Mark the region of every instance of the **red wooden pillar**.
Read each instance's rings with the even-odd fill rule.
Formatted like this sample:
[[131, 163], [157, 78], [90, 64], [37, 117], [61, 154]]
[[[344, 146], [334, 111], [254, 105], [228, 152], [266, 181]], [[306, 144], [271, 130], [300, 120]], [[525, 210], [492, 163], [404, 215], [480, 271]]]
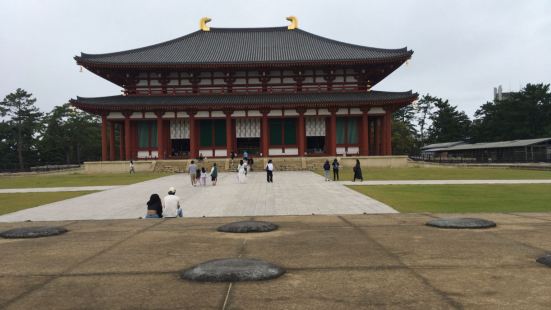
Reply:
[[127, 160], [131, 160], [132, 158], [132, 153], [131, 155], [132, 150], [131, 137], [130, 115], [130, 114], [129, 113], [125, 114], [124, 113], [125, 118], [124, 123], [124, 131], [125, 137], [124, 141], [125, 147], [125, 159]]
[[299, 112], [298, 125], [298, 153], [299, 157], [301, 157], [305, 156], [306, 144], [305, 120], [304, 115], [304, 114], [306, 110], [304, 109], [297, 109], [298, 114]]
[[389, 156], [392, 155], [392, 113], [390, 109], [386, 109], [385, 120], [385, 141], [386, 139], [385, 146], [385, 155]]
[[328, 153], [328, 155], [332, 156], [336, 156], [336, 113], [337, 109], [330, 109], [331, 114], [329, 122]]
[[366, 109], [367, 110], [362, 110], [362, 114], [360, 126], [360, 146], [359, 144], [360, 151], [360, 155], [363, 156], [368, 156], [369, 154], [369, 137], [368, 116], [368, 110]]
[[380, 155], [382, 155], [381, 148], [381, 118], [379, 115], [376, 119], [375, 124], [375, 154], [379, 156]]
[[270, 111], [262, 111], [261, 130], [261, 142], [262, 156], [264, 157], [268, 157], [269, 149], [269, 137], [268, 120], [267, 115]]
[[115, 123], [111, 121], [112, 122], [109, 122], [110, 127], [109, 144], [109, 160], [114, 162], [116, 154], [115, 151]]
[[158, 155], [158, 159], [164, 159], [164, 154], [165, 150], [164, 145], [164, 131], [163, 120], [162, 115], [163, 117], [164, 112], [156, 112], [157, 120], [157, 145], [158, 143], [157, 149]]
[[195, 116], [196, 112], [194, 111], [188, 111], [189, 118], [190, 146], [190, 153], [189, 157], [192, 158], [197, 158], [198, 156], [197, 141], [197, 137], [195, 120]]
[[227, 152], [227, 156], [229, 157], [231, 152], [233, 152], [233, 145], [232, 147], [233, 142], [233, 138], [232, 121], [231, 116], [233, 112], [234, 111], [225, 111], [226, 119], [226, 136]]
[[119, 123], [118, 125], [119, 129], [119, 160], [123, 160], [124, 158], [124, 129], [123, 125]]
[[107, 161], [108, 159], [108, 151], [107, 146], [108, 148], [107, 141], [107, 118], [106, 114], [102, 115], [101, 133], [101, 137], [102, 155], [102, 161]]
[[386, 155], [386, 151], [387, 135], [386, 128], [387, 124], [386, 119], [386, 114], [381, 116], [381, 124], [380, 129], [381, 127], [380, 142], [381, 145], [380, 150], [380, 155]]

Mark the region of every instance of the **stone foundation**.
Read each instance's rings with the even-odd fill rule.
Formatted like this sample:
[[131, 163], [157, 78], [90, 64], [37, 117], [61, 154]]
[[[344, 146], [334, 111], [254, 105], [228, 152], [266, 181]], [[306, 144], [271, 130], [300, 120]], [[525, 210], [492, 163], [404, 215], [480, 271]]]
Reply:
[[[332, 162], [334, 158], [337, 158], [343, 168], [349, 168], [354, 166], [358, 158], [362, 167], [367, 168], [379, 167], [384, 168], [396, 168], [408, 166], [407, 156], [359, 156], [357, 157], [277, 157], [271, 158], [277, 171], [321, 170], [326, 159]], [[161, 172], [178, 173], [187, 172], [187, 168], [192, 160], [143, 160], [134, 161], [136, 172]], [[129, 161], [105, 161], [103, 162], [84, 162], [84, 171], [87, 173], [125, 173], [129, 171]], [[201, 161], [194, 160], [198, 167], [204, 167], [209, 170], [215, 162], [220, 171], [236, 171], [239, 159], [232, 160], [223, 158], [219, 159], [214, 158]], [[268, 158], [254, 158], [253, 171], [263, 171], [268, 161]]]

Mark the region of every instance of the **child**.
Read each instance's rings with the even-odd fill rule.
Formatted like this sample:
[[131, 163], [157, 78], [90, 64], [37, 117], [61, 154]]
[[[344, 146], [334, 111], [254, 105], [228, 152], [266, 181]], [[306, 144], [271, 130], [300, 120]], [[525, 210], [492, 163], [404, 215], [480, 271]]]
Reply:
[[206, 171], [204, 167], [202, 167], [201, 170], [200, 179], [200, 183], [202, 186], [206, 186], [206, 183], [207, 175]]

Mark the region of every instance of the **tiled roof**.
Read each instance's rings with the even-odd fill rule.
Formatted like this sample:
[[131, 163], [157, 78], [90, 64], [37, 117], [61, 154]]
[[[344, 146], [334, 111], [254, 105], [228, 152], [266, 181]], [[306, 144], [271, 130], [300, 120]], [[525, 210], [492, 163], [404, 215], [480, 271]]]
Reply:
[[416, 99], [418, 96], [410, 91], [406, 92], [393, 92], [371, 91], [369, 92], [350, 92], [334, 93], [330, 92], [314, 93], [253, 94], [241, 95], [236, 94], [214, 95], [172, 96], [117, 96], [86, 98], [84, 97], [79, 97], [71, 102], [77, 106], [82, 105], [100, 107], [129, 105], [130, 106], [145, 106], [154, 108], [160, 106], [183, 106], [210, 105], [225, 106], [262, 105], [267, 106], [271, 105], [318, 104], [347, 103], [372, 103], [391, 102], [395, 101], [402, 102], [410, 102]]
[[83, 53], [75, 58], [80, 64], [107, 64], [130, 65], [134, 64], [165, 65], [232, 64], [328, 62], [380, 62], [396, 60], [405, 60], [411, 57], [413, 51], [406, 48], [396, 49], [382, 49], [349, 44], [319, 36], [299, 29], [289, 30], [285, 27], [275, 27], [273, 28], [211, 28], [211, 31], [197, 31], [173, 40], [141, 48], [113, 53], [103, 54], [89, 54]]
[[485, 149], [506, 148], [523, 147], [532, 145], [548, 141], [551, 141], [551, 138], [540, 138], [538, 139], [527, 139], [521, 140], [503, 141], [483, 143], [467, 144], [463, 144], [450, 147], [445, 149], [447, 151], [474, 150], [477, 149]]
[[433, 149], [437, 149], [446, 148], [454, 146], [465, 143], [466, 142], [460, 141], [455, 141], [457, 142], [452, 142], [438, 143], [434, 144], [426, 145], [420, 148], [422, 150], [429, 150], [433, 151]]

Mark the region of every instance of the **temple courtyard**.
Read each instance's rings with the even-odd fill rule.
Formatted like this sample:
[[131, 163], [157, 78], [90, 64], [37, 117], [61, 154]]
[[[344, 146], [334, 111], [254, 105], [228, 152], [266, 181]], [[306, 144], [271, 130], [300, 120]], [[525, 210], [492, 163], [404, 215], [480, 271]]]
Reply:
[[[19, 227], [60, 226], [69, 231], [57, 236], [28, 239], [0, 239], [0, 309], [44, 308], [51, 309], [130, 309], [137, 308], [170, 309], [347, 309], [374, 308], [458, 309], [465, 308], [548, 309], [551, 302], [548, 288], [551, 284], [551, 269], [535, 260], [551, 252], [551, 212], [523, 212], [518, 210], [548, 210], [550, 180], [547, 173], [532, 172], [497, 170], [371, 170], [367, 173], [373, 179], [363, 182], [325, 182], [322, 175], [312, 172], [276, 172], [273, 185], [266, 183], [264, 172], [251, 172], [245, 184], [237, 184], [235, 173], [220, 173], [218, 186], [191, 187], [188, 174], [175, 174], [124, 185], [127, 180], [108, 183], [105, 176], [70, 175], [4, 179], [0, 195], [43, 195], [53, 193], [75, 193], [79, 196], [0, 216], [0, 232]], [[284, 268], [286, 272], [276, 279], [250, 282], [196, 282], [180, 278], [182, 271], [203, 262], [223, 258], [260, 259]], [[139, 219], [145, 215], [145, 204], [151, 193], [165, 194], [172, 185], [182, 200], [185, 218], [169, 219]], [[475, 217], [494, 221], [498, 227], [486, 229], [442, 229], [426, 226], [427, 221], [443, 217]], [[219, 226], [241, 220], [269, 221], [280, 227], [273, 232], [241, 234], [217, 232]], [[388, 205], [399, 206], [400, 212], [406, 212], [400, 204], [407, 200], [409, 205], [429, 204], [432, 199], [438, 212], [399, 213]], [[461, 212], [460, 201], [487, 201], [488, 205], [470, 213]], [[489, 203], [516, 205], [517, 211], [488, 213]], [[414, 175], [426, 178], [432, 173], [442, 173], [438, 180], [410, 180]], [[508, 202], [507, 192], [526, 203]]]
[[[447, 309], [475, 308], [548, 309], [551, 301], [548, 289], [551, 284], [551, 269], [536, 262], [536, 258], [550, 251], [551, 213], [526, 213], [510, 214], [482, 213], [475, 216], [495, 221], [498, 227], [484, 230], [444, 230], [423, 225], [429, 220], [443, 214], [380, 214], [376, 215], [300, 216], [165, 219], [155, 220], [124, 220], [0, 223], [0, 231], [23, 226], [60, 225], [70, 230], [63, 235], [33, 239], [0, 239], [0, 309], [73, 309], [77, 308], [96, 309], [144, 308], [157, 309], [328, 309], [391, 308]], [[266, 281], [223, 283], [199, 283], [181, 279], [180, 271], [205, 261], [226, 257], [258, 258], [286, 268], [286, 273], [278, 278]], [[252, 234], [217, 233], [216, 227], [233, 221], [250, 219], [270, 221], [279, 225], [279, 229], [272, 232]], [[459, 214], [455, 216], [473, 216], [473, 214]]]
[[[36, 221], [108, 219], [135, 219], [145, 216], [146, 204], [151, 194], [156, 193], [163, 197], [172, 185], [176, 190], [176, 194], [180, 197], [185, 217], [255, 216], [266, 215], [351, 214], [376, 213], [397, 213], [394, 209], [369, 197], [348, 188], [337, 182], [325, 182], [323, 176], [310, 172], [279, 172], [274, 175], [274, 183], [267, 183], [265, 172], [248, 173], [246, 183], [238, 183], [234, 173], [221, 173], [217, 186], [211, 186], [209, 181], [206, 187], [192, 187], [188, 174], [176, 174], [125, 186], [101, 187], [84, 187], [88, 190], [101, 190], [98, 192], [61, 201], [0, 216], [0, 221], [6, 222], [31, 220]], [[12, 189], [11, 192], [47, 191], [53, 189], [30, 189]], [[83, 190], [83, 186], [72, 188], [54, 188], [55, 191]]]

